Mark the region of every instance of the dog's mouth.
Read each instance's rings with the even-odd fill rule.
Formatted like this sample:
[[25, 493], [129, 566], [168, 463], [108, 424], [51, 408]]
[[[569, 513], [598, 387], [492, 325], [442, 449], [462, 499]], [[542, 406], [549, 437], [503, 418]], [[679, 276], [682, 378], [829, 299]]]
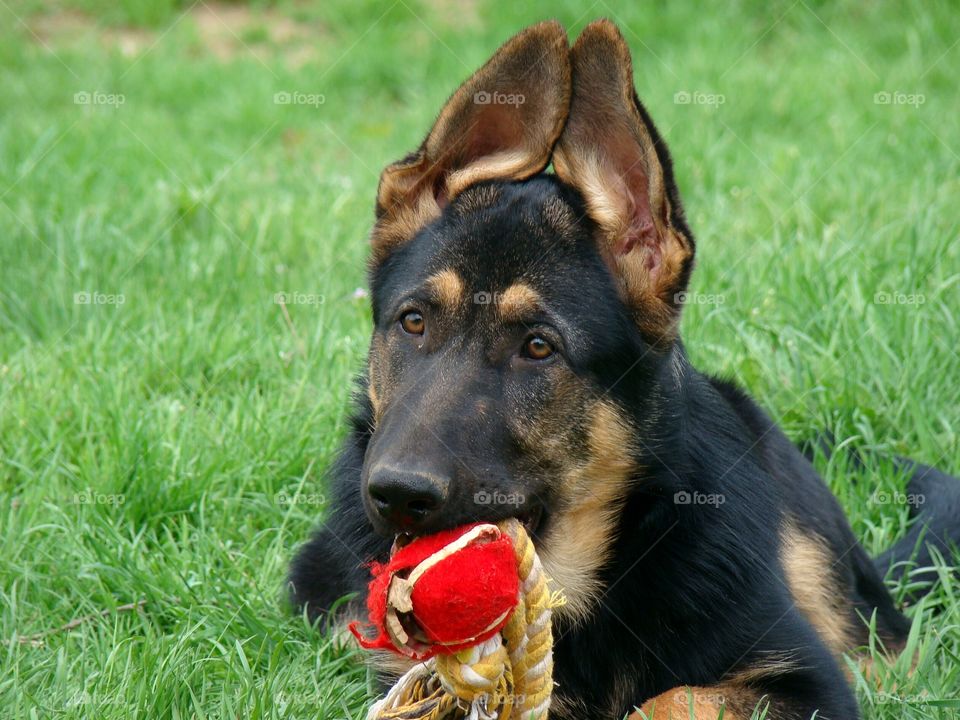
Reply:
[[[546, 516], [543, 506], [537, 505], [513, 516], [521, 522], [536, 547], [538, 543], [541, 532], [545, 523]], [[395, 535], [393, 545], [391, 549], [391, 555], [408, 544], [418, 536], [408, 532], [400, 532]]]

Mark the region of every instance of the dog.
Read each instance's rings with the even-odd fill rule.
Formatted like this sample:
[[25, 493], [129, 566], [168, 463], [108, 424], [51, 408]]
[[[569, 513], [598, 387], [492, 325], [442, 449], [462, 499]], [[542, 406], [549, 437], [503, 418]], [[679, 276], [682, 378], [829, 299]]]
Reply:
[[678, 333], [679, 317], [694, 262], [695, 241], [684, 214], [667, 147], [635, 92], [629, 48], [615, 25], [602, 19], [587, 26], [571, 48], [560, 24], [541, 22], [512, 38], [452, 95], [419, 149], [383, 170], [378, 188], [369, 275], [374, 331], [350, 429], [331, 474], [332, 502], [325, 521], [292, 561], [289, 579], [293, 604], [313, 618], [361, 617], [370, 560], [385, 560], [398, 533], [425, 534], [471, 522], [517, 517], [527, 525], [549, 577], [568, 602], [556, 612], [554, 719], [688, 716], [745, 720], [759, 707], [778, 720], [858, 718], [860, 713], [840, 656], [868, 643], [871, 617], [879, 640], [890, 654], [903, 649], [910, 625], [885, 588], [883, 574], [902, 572], [906, 561], [932, 565], [931, 546], [944, 553], [960, 539], [960, 480], [906, 460], [911, 491], [928, 497], [910, 534], [875, 560], [858, 543], [839, 504], [806, 457], [741, 389], [692, 368]]

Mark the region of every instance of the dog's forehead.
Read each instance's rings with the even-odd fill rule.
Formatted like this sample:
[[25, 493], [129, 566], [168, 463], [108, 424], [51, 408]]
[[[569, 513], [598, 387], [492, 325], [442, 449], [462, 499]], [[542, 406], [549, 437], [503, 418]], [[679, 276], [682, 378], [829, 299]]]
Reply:
[[501, 219], [511, 219], [527, 226], [554, 233], [561, 238], [573, 238], [578, 222], [584, 216], [574, 204], [572, 195], [557, 182], [542, 176], [522, 183], [486, 183], [468, 188], [456, 198], [449, 208], [450, 214], [460, 219], [473, 218], [476, 223], [490, 222], [495, 216]]
[[437, 247], [429, 263], [431, 276], [441, 272], [455, 273], [468, 290], [493, 292], [514, 288], [514, 298], [531, 298], [534, 291], [545, 292], [576, 270], [591, 252], [585, 216], [556, 183], [539, 179], [525, 183], [491, 183], [468, 189], [449, 206], [434, 231]]

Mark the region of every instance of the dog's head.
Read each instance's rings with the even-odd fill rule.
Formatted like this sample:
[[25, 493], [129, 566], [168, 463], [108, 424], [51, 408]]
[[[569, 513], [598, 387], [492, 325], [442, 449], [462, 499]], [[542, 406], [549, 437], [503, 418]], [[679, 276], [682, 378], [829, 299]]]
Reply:
[[[571, 50], [558, 23], [540, 23], [511, 39], [451, 97], [419, 150], [382, 172], [372, 239], [371, 284], [374, 324], [367, 387], [373, 423], [362, 474], [364, 509], [376, 529], [383, 534], [428, 532], [473, 521], [519, 517], [528, 524], [549, 573], [566, 590], [573, 609], [583, 610], [611, 543], [619, 511], [639, 468], [638, 433], [657, 408], [657, 387], [669, 374], [680, 303], [692, 266], [694, 247], [673, 182], [667, 151], [634, 92], [629, 50], [615, 26], [602, 20], [587, 27]], [[552, 159], [555, 174], [543, 173]]]

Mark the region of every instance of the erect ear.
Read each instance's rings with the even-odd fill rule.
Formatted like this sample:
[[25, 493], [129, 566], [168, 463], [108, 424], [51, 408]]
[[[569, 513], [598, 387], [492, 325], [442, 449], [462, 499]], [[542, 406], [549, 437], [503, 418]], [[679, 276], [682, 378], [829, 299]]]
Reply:
[[571, 51], [572, 95], [568, 121], [553, 155], [554, 168], [563, 182], [578, 189], [585, 199], [588, 213], [598, 226], [598, 241], [602, 254], [620, 286], [621, 295], [629, 305], [640, 328], [657, 342], [668, 342], [674, 338], [681, 303], [693, 262], [694, 240], [684, 220], [679, 197], [674, 184], [668, 152], [634, 90], [630, 52], [617, 27], [603, 19], [586, 26]]
[[429, 134], [415, 153], [385, 169], [381, 175], [377, 201], [377, 221], [372, 234], [374, 264], [440, 214], [441, 208], [471, 183], [491, 179], [520, 180], [544, 169], [566, 118], [570, 99], [570, 67], [566, 33], [558, 22], [544, 22], [528, 28], [508, 41], [449, 98]]

